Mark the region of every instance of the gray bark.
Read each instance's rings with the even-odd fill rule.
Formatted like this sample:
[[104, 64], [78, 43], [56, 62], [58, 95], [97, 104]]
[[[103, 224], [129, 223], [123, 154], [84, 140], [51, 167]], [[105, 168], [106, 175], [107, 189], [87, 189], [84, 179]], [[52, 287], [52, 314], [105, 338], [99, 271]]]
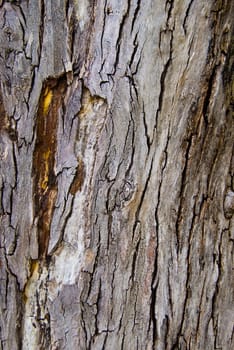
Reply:
[[106, 0], [8, 1], [0, 0], [0, 152], [1, 162], [0, 185], [0, 221], [0, 297], [0, 350], [25, 349], [88, 349], [93, 350], [174, 349], [230, 349], [234, 348], [233, 331], [233, 298], [234, 182], [233, 67], [234, 1]]

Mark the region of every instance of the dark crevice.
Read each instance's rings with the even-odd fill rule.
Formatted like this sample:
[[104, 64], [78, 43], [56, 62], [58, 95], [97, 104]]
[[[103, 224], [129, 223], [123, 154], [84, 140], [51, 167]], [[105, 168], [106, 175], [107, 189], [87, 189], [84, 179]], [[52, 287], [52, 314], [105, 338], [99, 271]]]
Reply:
[[179, 200], [179, 204], [177, 216], [176, 225], [175, 225], [177, 241], [177, 253], [179, 252], [180, 244], [180, 223], [183, 218], [182, 216], [183, 204], [184, 199], [183, 196], [184, 193], [186, 188], [186, 179], [188, 166], [189, 160], [189, 155], [192, 144], [193, 135], [191, 135], [189, 139], [187, 141], [187, 146], [184, 158], [185, 158], [185, 161], [181, 177], [181, 182], [180, 191], [178, 196]]
[[[156, 299], [157, 289], [159, 281], [158, 281], [155, 283], [156, 284], [151, 286], [151, 293], [150, 312], [150, 316], [148, 332], [150, 330], [151, 324], [152, 326], [152, 337], [153, 345], [152, 349], [155, 350], [156, 350], [156, 340], [158, 336], [157, 329], [157, 320], [155, 312]], [[155, 281], [157, 273], [157, 266], [156, 264], [153, 272], [152, 279], [154, 281]], [[158, 256], [158, 253], [156, 248], [156, 256]], [[157, 262], [157, 257], [156, 260]]]
[[107, 350], [109, 349], [106, 349], [106, 345], [108, 337], [108, 331], [106, 331], [105, 334], [105, 336], [103, 344], [103, 350]]
[[156, 295], [157, 287], [159, 282], [160, 281], [155, 278], [157, 278], [158, 260], [158, 245], [159, 227], [159, 223], [158, 212], [160, 204], [161, 198], [161, 189], [163, 180], [163, 176], [165, 169], [167, 165], [167, 156], [168, 158], [167, 151], [168, 147], [170, 138], [170, 124], [168, 127], [168, 131], [167, 140], [164, 151], [165, 157], [164, 163], [161, 170], [161, 175], [158, 192], [157, 205], [155, 211], [156, 230], [157, 238], [157, 243], [155, 251], [155, 255], [154, 268], [152, 275], [151, 294], [150, 315], [150, 319], [149, 328], [151, 323], [152, 325], [153, 343], [153, 349], [156, 350], [156, 346], [155, 342], [157, 337], [157, 320], [155, 315]]
[[5, 255], [4, 253], [5, 257], [6, 267], [6, 272], [7, 272], [12, 276], [13, 276], [16, 282], [17, 290], [17, 292], [22, 292], [23, 290], [23, 288], [21, 288], [20, 283], [18, 279], [18, 277], [13, 271], [10, 267], [8, 260], [8, 256], [6, 252], [6, 250], [4, 247]]
[[[101, 56], [103, 60], [103, 40], [105, 29], [106, 20], [107, 6], [107, 0], [105, 0], [103, 12], [103, 24], [101, 34], [100, 44], [101, 50]], [[101, 73], [102, 69], [102, 67], [100, 70]], [[103, 64], [102, 62], [102, 66], [103, 68]]]
[[137, 5], [133, 14], [133, 18], [131, 28], [131, 34], [132, 34], [134, 27], [138, 14], [140, 10], [140, 8], [141, 0], [138, 0], [137, 3]]
[[191, 0], [186, 10], [184, 19], [183, 23], [182, 27], [183, 25], [184, 34], [187, 35], [187, 23], [189, 15], [190, 10], [192, 5], [194, 1], [195, 0]]
[[[135, 81], [133, 76], [135, 75], [133, 74], [132, 73], [128, 68], [128, 72], [124, 75], [128, 78], [130, 87], [130, 93], [131, 103], [132, 105], [134, 100], [134, 96], [133, 91], [135, 94], [135, 96], [138, 103], [139, 103], [139, 98], [138, 89]], [[133, 118], [131, 116], [131, 118], [133, 121], [134, 122]]]
[[165, 5], [165, 9], [167, 9], [168, 6], [169, 8], [167, 12], [167, 18], [166, 22], [168, 26], [169, 21], [171, 17], [174, 6], [174, 0], [167, 0]]
[[124, 331], [122, 337], [121, 345], [120, 349], [123, 350], [124, 350], [125, 334]]
[[143, 189], [139, 204], [136, 211], [135, 216], [135, 220], [133, 228], [133, 234], [132, 241], [134, 238], [135, 232], [137, 228], [139, 220], [139, 216], [142, 205], [144, 201], [144, 198], [146, 194], [148, 187], [150, 179], [152, 175], [152, 171], [153, 163], [154, 159], [152, 157], [152, 159], [149, 171], [145, 184], [144, 189]]
[[[52, 256], [58, 248], [62, 242], [63, 240], [65, 230], [67, 226], [67, 224], [71, 216], [72, 216], [74, 203], [74, 197], [75, 199], [74, 195], [72, 199], [71, 198], [71, 203], [69, 211], [66, 216], [64, 220], [64, 222], [60, 230], [60, 234], [55, 245], [54, 245], [52, 250], [48, 252], [48, 257]], [[66, 204], [65, 203], [64, 210], [65, 211]], [[66, 203], [68, 202], [65, 199]], [[61, 217], [63, 214], [62, 212]]]
[[129, 175], [133, 165], [135, 152], [135, 136], [134, 127], [133, 130], [132, 135], [131, 150], [131, 156], [129, 164], [125, 172], [125, 178], [128, 178]]
[[100, 235], [100, 231], [99, 229], [98, 236], [98, 242], [96, 244], [97, 250], [96, 254], [93, 268], [91, 273], [90, 274], [89, 286], [88, 287], [86, 300], [83, 301], [86, 302], [87, 302], [91, 293], [93, 286], [94, 288], [95, 282], [96, 274], [95, 272], [97, 271], [98, 261], [101, 257], [100, 253], [101, 247], [100, 241], [101, 243]]
[[12, 154], [14, 166], [15, 180], [14, 184], [12, 188], [13, 190], [16, 189], [17, 185], [19, 180], [17, 179], [19, 178], [18, 171], [17, 159], [16, 152], [15, 148], [17, 147], [14, 143], [12, 149]]
[[[168, 273], [167, 283], [168, 285], [168, 298], [171, 314], [172, 316], [173, 314], [173, 298], [172, 293], [173, 279], [173, 275], [172, 278], [172, 286], [170, 282], [171, 278], [170, 270], [171, 270], [170, 266], [168, 265], [167, 273]], [[171, 258], [172, 260], [172, 257]]]
[[158, 103], [158, 107], [156, 113], [156, 118], [155, 129], [157, 129], [158, 116], [162, 108], [163, 98], [164, 97], [165, 85], [166, 76], [168, 72], [170, 66], [172, 62], [173, 43], [173, 31], [170, 30], [171, 35], [170, 42], [170, 48], [169, 57], [165, 65], [164, 66], [160, 79], [160, 91]]
[[66, 18], [68, 19], [69, 10], [72, 6], [71, 1], [69, 0], [65, 0], [65, 8]]
[[[201, 293], [199, 306], [198, 315], [196, 329], [196, 334], [199, 334], [199, 330], [200, 320], [202, 308], [202, 303], [204, 294], [205, 286], [206, 279], [204, 279]], [[212, 309], [213, 311], [213, 308]]]
[[221, 280], [223, 267], [222, 269], [222, 244], [223, 236], [226, 230], [223, 230], [221, 233], [219, 240], [218, 253], [218, 258], [213, 262], [216, 263], [218, 266], [218, 275], [215, 286], [215, 290], [212, 299], [212, 310], [211, 317], [214, 321], [215, 320], [216, 306], [219, 294], [219, 287]]
[[[111, 286], [111, 300], [115, 300], [114, 299], [113, 295], [115, 287], [114, 283], [115, 279], [115, 275], [117, 268], [117, 257], [118, 257], [116, 253], [115, 255], [114, 266], [112, 275], [111, 284], [110, 282]], [[113, 318], [113, 310], [114, 306], [113, 304], [111, 305], [110, 320], [114, 319]]]
[[76, 27], [77, 25], [76, 23], [75, 25], [74, 14], [72, 18], [71, 17], [70, 30], [70, 37], [69, 35], [70, 43], [69, 41], [70, 49], [70, 59], [72, 63], [72, 66], [73, 76], [79, 76], [81, 64], [79, 56], [77, 60], [76, 63], [74, 59], [75, 45], [75, 41], [77, 33], [78, 32]]
[[141, 62], [142, 58], [142, 54], [144, 45], [143, 45], [142, 49], [141, 49], [139, 58], [134, 71], [132, 71], [132, 76], [136, 75], [137, 71], [138, 73], [139, 66]]
[[144, 101], [143, 103], [142, 112], [143, 116], [143, 120], [145, 135], [147, 147], [148, 153], [147, 151], [147, 156], [149, 156], [150, 148], [151, 144], [150, 139], [150, 137], [148, 133], [148, 127], [147, 125], [145, 112], [144, 105]]
[[134, 39], [133, 44], [134, 48], [133, 49], [129, 63], [129, 66], [130, 70], [134, 61], [135, 56], [138, 49], [138, 39], [137, 41], [138, 36], [138, 32], [137, 32]]
[[106, 126], [105, 127], [105, 133], [106, 135], [109, 134], [109, 138], [107, 148], [108, 151], [106, 153], [104, 157], [104, 161], [99, 172], [100, 173], [100, 177], [99, 181], [103, 181], [105, 180], [109, 183], [113, 182], [114, 179], [109, 178], [108, 174], [109, 172], [109, 160], [111, 157], [111, 145], [113, 140], [114, 132], [114, 124], [112, 116], [112, 112], [110, 110], [109, 114], [111, 122], [111, 129], [110, 133]]
[[163, 179], [163, 175], [167, 164], [167, 160], [168, 156], [167, 151], [170, 138], [170, 124], [168, 127], [168, 131], [167, 140], [164, 151], [165, 158], [161, 171], [161, 177], [160, 179], [158, 192], [157, 203], [155, 211], [156, 230], [157, 232], [159, 229], [159, 225], [158, 212], [160, 204], [161, 198], [161, 190]]
[[122, 36], [124, 31], [124, 27], [127, 19], [129, 16], [130, 6], [131, 0], [128, 0], [127, 10], [126, 11], [123, 16], [119, 27], [119, 31], [117, 40], [116, 45], [116, 58], [114, 64], [114, 70], [112, 74], [110, 75], [115, 75], [118, 65], [119, 61], [120, 51]]
[[164, 335], [164, 339], [165, 349], [167, 349], [168, 341], [168, 336], [170, 323], [168, 315], [166, 314], [164, 319], [163, 322], [163, 328], [165, 328], [164, 333], [165, 333]]
[[216, 78], [217, 68], [220, 66], [216, 65], [215, 65], [212, 71], [208, 81], [207, 84], [207, 89], [206, 94], [204, 99], [202, 112], [204, 120], [206, 126], [208, 126], [209, 123], [208, 118], [209, 110], [212, 98], [212, 96], [215, 80]]
[[135, 280], [135, 276], [136, 266], [137, 260], [139, 249], [140, 244], [141, 240], [139, 239], [134, 250], [133, 258], [132, 259], [132, 263], [131, 276], [133, 283]]
[[[185, 297], [183, 305], [183, 310], [182, 314], [181, 321], [178, 332], [177, 333], [176, 340], [173, 346], [172, 347], [173, 350], [175, 350], [179, 348], [179, 340], [183, 333], [183, 329], [184, 323], [186, 319], [187, 312], [186, 311], [187, 304], [190, 297], [191, 292], [190, 281], [190, 277], [191, 273], [190, 268], [190, 256], [191, 244], [192, 228], [190, 228], [188, 241], [187, 244], [188, 248], [187, 249], [187, 258], [186, 256], [187, 268], [186, 278], [185, 289], [186, 287]], [[194, 219], [195, 215], [194, 217], [193, 215], [193, 221]], [[184, 341], [186, 340], [183, 337]], [[186, 169], [186, 168], [187, 167], [183, 168]], [[189, 146], [188, 149], [190, 148]], [[192, 226], [193, 228], [193, 223]]]
[[91, 343], [93, 339], [97, 336], [98, 336], [99, 332], [100, 332], [98, 328], [98, 315], [99, 311], [100, 307], [99, 309], [99, 304], [101, 300], [102, 296], [101, 283], [101, 279], [99, 279], [98, 285], [97, 300], [95, 304], [96, 305], [95, 322], [95, 328], [94, 333], [91, 338]]
[[39, 32], [39, 50], [38, 57], [42, 56], [41, 55], [42, 48], [43, 42], [43, 38], [45, 22], [45, 7], [44, 0], [42, 0], [40, 1], [41, 7], [40, 21]]

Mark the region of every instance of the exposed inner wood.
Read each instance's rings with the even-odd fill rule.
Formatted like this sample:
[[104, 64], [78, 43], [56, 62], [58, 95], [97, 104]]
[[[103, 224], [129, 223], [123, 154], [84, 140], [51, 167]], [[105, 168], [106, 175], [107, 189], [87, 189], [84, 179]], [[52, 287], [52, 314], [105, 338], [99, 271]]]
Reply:
[[57, 194], [57, 188], [56, 177], [54, 172], [55, 156], [57, 144], [57, 134], [58, 114], [63, 102], [64, 94], [66, 90], [66, 78], [60, 78], [59, 80], [53, 79], [48, 79], [42, 89], [37, 116], [36, 125], [36, 137], [35, 148], [33, 156], [33, 171], [34, 185], [35, 207], [35, 217], [38, 223], [39, 257], [46, 256], [49, 239], [51, 221]]

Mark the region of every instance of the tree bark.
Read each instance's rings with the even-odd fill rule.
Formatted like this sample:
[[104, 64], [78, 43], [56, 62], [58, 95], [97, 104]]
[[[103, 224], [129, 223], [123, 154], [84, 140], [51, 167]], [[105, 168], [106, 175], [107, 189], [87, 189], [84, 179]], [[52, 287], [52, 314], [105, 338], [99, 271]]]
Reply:
[[233, 113], [234, 1], [108, 0], [6, 1], [0, 0], [0, 119], [1, 194], [0, 271], [1, 275], [0, 293], [1, 297], [0, 350], [26, 349], [88, 349], [93, 350], [174, 349], [230, 349], [234, 348], [233, 331], [233, 311], [234, 169], [233, 143], [234, 137]]

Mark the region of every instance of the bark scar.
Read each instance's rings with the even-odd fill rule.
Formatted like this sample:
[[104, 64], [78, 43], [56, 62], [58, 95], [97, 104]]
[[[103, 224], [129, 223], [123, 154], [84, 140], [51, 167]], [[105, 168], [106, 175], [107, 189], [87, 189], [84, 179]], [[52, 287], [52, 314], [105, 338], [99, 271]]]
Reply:
[[53, 78], [48, 79], [43, 85], [41, 94], [37, 116], [36, 137], [35, 147], [33, 157], [34, 198], [34, 209], [37, 220], [38, 235], [39, 257], [45, 257], [47, 253], [50, 231], [50, 227], [52, 219], [54, 207], [58, 191], [56, 177], [54, 171], [55, 156], [57, 144], [57, 135], [58, 113], [61, 106], [62, 100], [66, 90], [66, 79], [65, 75], [57, 79]]

